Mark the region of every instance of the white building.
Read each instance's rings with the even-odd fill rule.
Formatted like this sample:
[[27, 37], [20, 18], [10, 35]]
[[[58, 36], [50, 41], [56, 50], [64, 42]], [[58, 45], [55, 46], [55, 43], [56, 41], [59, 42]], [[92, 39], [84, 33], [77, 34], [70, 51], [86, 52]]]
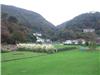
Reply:
[[75, 40], [67, 40], [64, 42], [62, 43], [67, 44], [77, 44], [75, 45], [80, 44], [85, 44], [85, 40], [83, 39], [77, 39]]
[[79, 40], [72, 40], [72, 43], [75, 44], [79, 44]]
[[63, 43], [66, 44], [78, 44], [78, 40], [67, 40]]
[[41, 38], [42, 34], [35, 32], [37, 33], [33, 33], [33, 34], [36, 38], [37, 39], [36, 42], [39, 43], [43, 43], [44, 41], [45, 40]]
[[45, 42], [44, 39], [39, 38], [35, 41], [38, 43], [44, 43]]
[[95, 32], [95, 29], [83, 29], [83, 32], [87, 33], [88, 32]]
[[67, 41], [63, 42], [65, 44], [72, 44], [72, 40], [65, 40]]
[[42, 34], [38, 33], [33, 33], [33, 35], [37, 37], [42, 36]]
[[49, 39], [45, 39], [41, 38], [42, 34], [40, 33], [33, 33], [34, 37], [35, 35], [37, 40], [35, 41], [38, 43], [51, 43], [53, 42]]

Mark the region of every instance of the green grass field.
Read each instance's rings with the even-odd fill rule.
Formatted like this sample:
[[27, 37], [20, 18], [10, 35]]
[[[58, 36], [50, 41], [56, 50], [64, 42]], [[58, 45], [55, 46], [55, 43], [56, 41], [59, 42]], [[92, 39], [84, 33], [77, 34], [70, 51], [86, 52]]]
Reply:
[[15, 51], [7, 53], [2, 53], [2, 54], [1, 58], [2, 62], [10, 61], [11, 59], [11, 61], [20, 59], [24, 59], [36, 57], [44, 55], [48, 55], [45, 53], [37, 53], [31, 52], [19, 51]]
[[[75, 50], [59, 52], [54, 54], [45, 54], [29, 52], [16, 52], [2, 53], [2, 62], [1, 69], [2, 75], [100, 75], [100, 70], [99, 72], [100, 68], [100, 51], [80, 51], [77, 49]], [[19, 60], [12, 60], [14, 59], [19, 59], [17, 58], [22, 58]], [[4, 61], [6, 60], [10, 60], [12, 61]], [[30, 57], [32, 58], [27, 58]], [[25, 58], [27, 59], [22, 59]], [[57, 45], [56, 47], [58, 47]]]

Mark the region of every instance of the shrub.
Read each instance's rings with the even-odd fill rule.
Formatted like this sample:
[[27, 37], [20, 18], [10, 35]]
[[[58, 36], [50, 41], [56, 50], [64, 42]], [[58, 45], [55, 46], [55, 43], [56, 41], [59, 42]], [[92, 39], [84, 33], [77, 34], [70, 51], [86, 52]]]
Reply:
[[47, 44], [17, 44], [18, 50], [21, 51], [27, 51], [40, 52], [50, 53], [54, 53], [58, 51], [57, 50], [53, 45], [49, 44], [45, 45]]
[[77, 47], [66, 47], [62, 48], [60, 48], [59, 47], [58, 52], [60, 51], [64, 51], [77, 49]]
[[96, 50], [96, 42], [94, 41], [90, 41], [89, 46], [90, 50]]
[[8, 50], [1, 50], [1, 53], [7, 53], [11, 51]]

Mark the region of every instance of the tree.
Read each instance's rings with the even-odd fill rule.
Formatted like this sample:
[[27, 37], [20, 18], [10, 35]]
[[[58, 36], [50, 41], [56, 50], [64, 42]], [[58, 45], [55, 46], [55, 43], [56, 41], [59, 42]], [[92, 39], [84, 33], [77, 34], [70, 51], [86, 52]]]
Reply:
[[35, 37], [37, 36], [31, 35], [27, 37], [30, 37], [31, 41], [32, 42], [36, 42], [37, 38]]
[[25, 42], [26, 41], [26, 37], [24, 33], [25, 32], [18, 31], [17, 32], [13, 32], [12, 35], [12, 39], [16, 42]]
[[87, 32], [89, 33], [85, 33], [84, 36], [85, 40], [88, 41], [88, 45], [90, 49], [91, 50], [95, 50], [96, 48], [96, 38], [97, 36], [95, 32]]
[[3, 12], [1, 15], [2, 20], [3, 19], [6, 19], [8, 15], [8, 14]]
[[15, 23], [19, 22], [18, 21], [17, 18], [13, 16], [9, 16], [8, 18], [8, 22]]

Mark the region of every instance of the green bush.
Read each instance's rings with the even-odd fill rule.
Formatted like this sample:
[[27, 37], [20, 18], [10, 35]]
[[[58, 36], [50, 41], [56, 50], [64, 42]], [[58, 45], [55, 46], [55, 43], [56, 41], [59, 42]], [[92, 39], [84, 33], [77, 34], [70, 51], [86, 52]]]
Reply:
[[56, 51], [60, 52], [58, 51], [64, 51], [77, 49], [77, 47], [66, 47], [62, 48], [60, 48]]
[[1, 53], [7, 53], [11, 51], [8, 50], [1, 50]]
[[95, 50], [96, 48], [96, 42], [95, 41], [91, 41], [89, 44], [90, 51], [91, 50]]

